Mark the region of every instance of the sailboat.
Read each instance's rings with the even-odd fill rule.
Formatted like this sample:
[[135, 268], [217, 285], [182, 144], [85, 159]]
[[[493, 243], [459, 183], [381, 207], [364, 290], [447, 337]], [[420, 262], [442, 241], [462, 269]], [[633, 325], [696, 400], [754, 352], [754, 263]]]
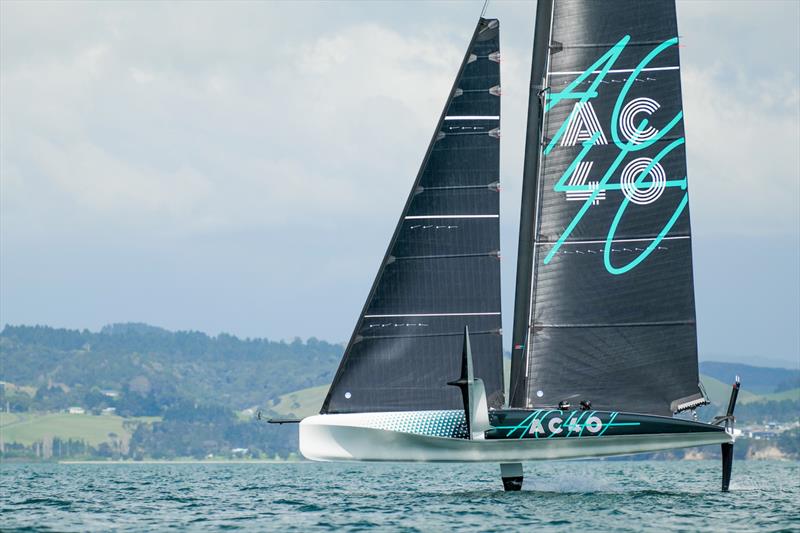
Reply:
[[499, 212], [500, 74], [499, 20], [479, 18], [400, 218], [319, 414], [299, 421], [300, 452], [308, 459], [326, 461], [498, 462], [505, 490], [521, 490], [524, 461], [601, 457], [706, 445], [722, 445], [722, 490], [728, 491], [733, 453], [733, 415], [739, 383], [733, 385], [727, 413], [706, 424], [682, 415], [709, 403], [699, 381], [691, 241], [676, 11], [673, 0], [538, 0], [527, 121], [509, 391], [505, 398], [501, 320]]

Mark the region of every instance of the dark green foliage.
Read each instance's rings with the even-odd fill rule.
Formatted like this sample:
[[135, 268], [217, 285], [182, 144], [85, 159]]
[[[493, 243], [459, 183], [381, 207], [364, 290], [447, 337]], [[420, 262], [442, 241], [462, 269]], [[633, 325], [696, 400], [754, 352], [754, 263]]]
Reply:
[[167, 392], [158, 391], [158, 392], [151, 391], [144, 395], [129, 390], [125, 388], [121, 396], [111, 405], [117, 408], [117, 414], [124, 417], [139, 416], [159, 416], [175, 402], [178, 400]]
[[223, 424], [235, 421], [235, 415], [231, 410], [221, 406], [211, 405], [202, 406], [183, 401], [173, 405], [166, 409], [163, 418], [164, 422], [183, 422], [194, 423]]
[[780, 434], [777, 439], [777, 445], [781, 451], [788, 455], [796, 457], [800, 457], [800, 428], [794, 428]]
[[33, 399], [34, 404], [41, 409], [46, 410], [52, 410], [67, 407], [72, 404], [72, 397], [66, 393], [64, 391], [61, 387], [56, 386], [54, 387], [42, 387], [38, 389]]
[[786, 400], [776, 401], [757, 402], [737, 405], [735, 413], [737, 425], [748, 424], [761, 424], [771, 422], [776, 422], [780, 423], [797, 421], [800, 416], [800, 401], [794, 400]]
[[103, 394], [98, 388], [95, 387], [84, 394], [82, 401], [79, 405], [80, 405], [91, 411], [95, 412], [107, 407], [113, 407], [115, 404], [114, 400]]
[[759, 394], [778, 392], [800, 386], [800, 370], [794, 369], [760, 367], [736, 363], [704, 361], [700, 363], [700, 372], [726, 383], [733, 383], [736, 375], [740, 376], [743, 388], [752, 392]]
[[[342, 347], [311, 338], [307, 341], [275, 342], [264, 339], [239, 339], [226, 333], [213, 338], [198, 332], [172, 332], [143, 324], [117, 324], [105, 327], [98, 333], [42, 327], [6, 326], [0, 335], [0, 380], [37, 387], [34, 398], [20, 392], [7, 395], [4, 387], [0, 392], [13, 411], [64, 409], [71, 406], [80, 406], [96, 413], [107, 407], [115, 407], [117, 414], [124, 416], [161, 416], [164, 420], [150, 424], [138, 424], [131, 439], [128, 457], [139, 459], [187, 457], [230, 456], [233, 449], [248, 449], [235, 456], [262, 457], [286, 456], [297, 450], [297, 428], [272, 426], [262, 421], [239, 421], [234, 414], [237, 409], [262, 405], [285, 393], [330, 382], [341, 355]], [[118, 458], [124, 456], [112, 443], [104, 443], [95, 448], [73, 442], [63, 443], [55, 439], [53, 457], [95, 457]], [[37, 459], [36, 447], [15, 447], [11, 445], [4, 457]]]
[[24, 412], [30, 410], [34, 400], [29, 396], [25, 394], [7, 395], [3, 394], [1, 400], [3, 408], [8, 407], [13, 412]]
[[276, 454], [284, 457], [298, 449], [296, 427], [288, 428], [269, 426], [263, 421], [238, 421], [230, 410], [216, 406], [203, 406], [180, 404], [167, 409], [163, 422], [139, 425], [131, 438], [129, 455], [136, 459], [147, 457], [158, 459], [170, 459], [178, 457], [190, 457], [201, 459], [210, 455], [217, 456], [231, 456], [234, 449], [246, 449], [242, 456], [258, 458], [263, 457], [273, 458]]
[[111, 458], [120, 458], [121, 454], [117, 448], [117, 444], [103, 443], [97, 448], [91, 446], [81, 439], [62, 439], [55, 436], [49, 444], [49, 454], [45, 456], [43, 445], [41, 441], [28, 446], [18, 443], [4, 443], [3, 449], [0, 453], [0, 460], [9, 460], [26, 461], [47, 459], [51, 460], [70, 459], [87, 459], [100, 457]]
[[[259, 405], [288, 392], [329, 382], [341, 356], [342, 347], [312, 338], [305, 343], [297, 339], [292, 343], [270, 341], [266, 339], [241, 339], [224, 333], [212, 338], [201, 332], [173, 332], [142, 324], [117, 324], [104, 327], [99, 333], [37, 326], [6, 326], [0, 335], [0, 379], [19, 385], [31, 385], [47, 391], [33, 401], [35, 409], [63, 409], [71, 405], [102, 405], [95, 391], [107, 389], [123, 392], [115, 404], [121, 414], [139, 415], [158, 414], [177, 397], [206, 404], [215, 403], [236, 409]], [[47, 384], [65, 385], [61, 394]]]
[[800, 375], [794, 375], [796, 376], [791, 376], [778, 383], [775, 389], [775, 392], [781, 392], [798, 388], [800, 388]]

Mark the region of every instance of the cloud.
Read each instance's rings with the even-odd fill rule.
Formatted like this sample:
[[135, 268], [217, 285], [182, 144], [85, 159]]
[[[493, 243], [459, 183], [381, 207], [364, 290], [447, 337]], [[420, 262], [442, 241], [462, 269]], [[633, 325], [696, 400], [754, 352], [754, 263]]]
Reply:
[[722, 66], [704, 71], [692, 67], [683, 69], [689, 171], [693, 207], [702, 206], [694, 210], [695, 228], [704, 227], [707, 232], [734, 235], [798, 235], [798, 199], [800, 195], [800, 154], [798, 150], [798, 88], [789, 75], [777, 79], [732, 81], [720, 79]]
[[797, 148], [800, 143], [800, 35], [797, 31], [800, 2], [774, 0], [759, 2], [682, 1], [678, 3], [679, 29], [681, 36], [682, 74], [693, 225], [696, 233], [735, 236], [781, 236], [797, 241], [800, 237], [800, 155]]
[[[432, 36], [407, 36], [369, 22], [342, 27], [304, 42], [284, 43], [269, 61], [241, 62], [220, 70], [176, 68], [160, 60], [156, 40], [173, 36], [157, 34], [147, 42], [153, 56], [131, 53], [138, 43], [117, 39], [92, 43], [4, 67], [2, 93], [15, 105], [3, 107], [2, 127], [10, 141], [3, 152], [4, 217], [17, 227], [12, 217], [48, 213], [53, 225], [60, 226], [58, 213], [81, 211], [90, 224], [99, 220], [119, 226], [164, 225], [195, 230], [233, 229], [296, 223], [297, 214], [312, 212], [318, 216], [300, 218], [306, 224], [361, 206], [368, 214], [401, 205], [462, 52]], [[54, 192], [50, 197], [21, 209], [18, 201], [46, 188]], [[241, 44], [221, 42], [232, 46], [231, 55]]]
[[[162, 325], [277, 337], [299, 335], [341, 340], [348, 336], [418, 168], [483, 2], [369, 3], [81, 3], [4, 1], [0, 3], [0, 229], [3, 320], [97, 327], [108, 321], [143, 320]], [[791, 279], [799, 230], [800, 136], [798, 2], [692, 2], [678, 4], [692, 217], [697, 241], [737, 249], [743, 236], [756, 243], [772, 235], [779, 240], [759, 251], [759, 263], [786, 264]], [[501, 196], [504, 300], [507, 322], [511, 315], [534, 11], [534, 3], [492, 1], [487, 14], [501, 18], [502, 86]], [[755, 285], [749, 273], [736, 278], [738, 306], [752, 308], [768, 294], [784, 303], [781, 313], [796, 322], [796, 286], [775, 288], [767, 278]], [[730, 287], [722, 285], [705, 294], [705, 324], [730, 327], [718, 295]], [[716, 272], [731, 265], [697, 261], [698, 268]], [[797, 343], [784, 335], [775, 341], [791, 354]], [[729, 312], [746, 317], [744, 310], [727, 303]]]
[[[287, 19], [271, 6], [228, 10], [206, 4], [188, 11], [175, 3], [136, 8], [126, 5], [66, 10], [59, 4], [4, 4], [2, 93], [7, 104], [2, 106], [4, 218], [40, 210], [37, 216], [46, 227], [47, 215], [80, 211], [88, 224], [108, 223], [136, 229], [145, 220], [181, 231], [227, 231], [296, 223], [295, 214], [314, 212], [318, 217], [302, 217], [302, 224], [334, 218], [399, 212], [462, 54], [466, 30], [445, 26], [436, 17], [408, 32], [373, 20], [344, 19], [340, 24], [300, 23], [312, 10], [299, 11]], [[759, 54], [761, 78], [747, 76], [753, 67], [728, 54], [709, 52], [730, 41], [725, 33], [758, 16], [778, 25], [776, 13], [746, 5], [724, 11], [716, 2], [680, 3], [681, 26], [691, 63], [684, 60], [684, 84], [693, 209], [701, 231], [757, 234], [782, 228], [797, 211], [797, 67], [784, 60], [781, 68], [770, 68]], [[523, 152], [529, 41], [520, 34], [503, 44], [503, 165], [505, 229], [514, 230]], [[16, 202], [52, 188], [37, 206]], [[698, 31], [697, 22], [711, 18], [727, 22]], [[112, 216], [142, 211], [147, 218]], [[56, 228], [65, 216], [52, 216]], [[46, 43], [32, 36], [47, 33]], [[499, 6], [519, 12], [519, 5]]]

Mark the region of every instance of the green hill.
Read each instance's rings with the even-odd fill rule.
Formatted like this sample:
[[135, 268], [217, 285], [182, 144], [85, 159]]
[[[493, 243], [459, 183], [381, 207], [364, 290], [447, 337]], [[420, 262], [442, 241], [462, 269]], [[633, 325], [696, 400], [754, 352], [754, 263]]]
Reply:
[[[721, 407], [726, 407], [730, 397], [731, 391], [731, 383], [726, 383], [707, 375], [701, 374], [700, 378], [708, 396], [714, 405]], [[737, 402], [744, 403], [759, 401], [763, 400], [762, 397], [749, 391], [744, 385], [740, 390]]]
[[781, 401], [788, 400], [798, 402], [800, 402], [800, 388], [796, 388], [788, 390], [767, 394], [762, 395], [761, 398], [766, 401]]
[[[266, 416], [305, 417], [318, 413], [341, 356], [342, 346], [313, 339], [289, 342], [238, 338], [223, 333], [215, 337], [192, 331], [173, 332], [143, 324], [115, 324], [96, 332], [25, 326], [6, 326], [0, 333], [0, 408], [10, 407], [12, 412], [0, 415], [0, 431], [5, 448], [0, 457], [36, 460], [49, 442], [82, 441], [84, 451], [67, 450], [67, 455], [112, 457], [121, 454], [131, 458], [205, 457], [245, 449], [251, 457], [285, 456], [297, 449], [297, 428], [269, 426], [253, 417], [254, 408], [262, 409]], [[737, 417], [743, 421], [796, 420], [800, 398], [792, 372], [714, 363], [701, 376], [714, 406], [701, 412], [708, 419], [726, 406], [730, 392], [729, 373], [741, 373], [743, 381]], [[64, 409], [74, 406], [85, 408], [87, 415], [64, 414]], [[109, 406], [115, 408], [117, 416], [93, 416]], [[504, 374], [508, 384], [511, 359], [504, 357]]]
[[767, 394], [800, 388], [800, 369], [762, 367], [744, 364], [713, 361], [703, 361], [699, 363], [701, 373], [725, 383], [732, 383], [736, 375], [740, 376], [743, 385], [748, 391], [758, 394]]
[[220, 404], [234, 410], [260, 405], [285, 393], [330, 382], [341, 355], [342, 347], [312, 338], [304, 342], [299, 339], [289, 342], [260, 339], [241, 339], [224, 333], [214, 337], [199, 332], [173, 332], [142, 324], [118, 324], [104, 327], [99, 333], [45, 327], [6, 326], [0, 334], [0, 379], [14, 385], [2, 386], [3, 397], [32, 397], [29, 405], [20, 405], [18, 409], [55, 410], [77, 405], [89, 408], [110, 403], [101, 391], [109, 391], [136, 401], [138, 405], [116, 405], [120, 414], [157, 415], [158, 405], [173, 403], [178, 399]]
[[304, 389], [280, 396], [276, 402], [268, 405], [269, 409], [277, 414], [282, 416], [302, 418], [318, 414], [327, 393], [329, 384]]

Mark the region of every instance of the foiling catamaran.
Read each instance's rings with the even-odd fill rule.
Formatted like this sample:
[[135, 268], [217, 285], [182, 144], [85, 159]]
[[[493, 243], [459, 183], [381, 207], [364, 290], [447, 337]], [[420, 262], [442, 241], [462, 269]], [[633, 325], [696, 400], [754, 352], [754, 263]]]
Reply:
[[723, 468], [722, 490], [728, 490], [733, 454], [733, 414], [739, 383], [734, 384], [727, 413], [709, 424], [672, 416], [709, 403], [699, 382], [689, 209], [676, 16], [674, 0], [539, 0], [537, 7], [525, 150], [509, 401], [505, 402], [501, 329], [499, 227], [500, 57], [498, 20], [480, 17], [388, 248], [319, 415], [304, 418], [299, 424], [300, 450], [308, 460], [500, 462], [504, 490], [521, 490], [524, 461], [609, 456], [721, 443]]

